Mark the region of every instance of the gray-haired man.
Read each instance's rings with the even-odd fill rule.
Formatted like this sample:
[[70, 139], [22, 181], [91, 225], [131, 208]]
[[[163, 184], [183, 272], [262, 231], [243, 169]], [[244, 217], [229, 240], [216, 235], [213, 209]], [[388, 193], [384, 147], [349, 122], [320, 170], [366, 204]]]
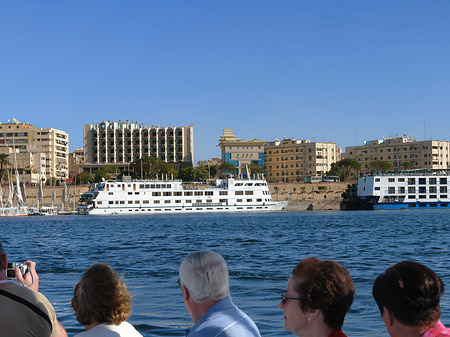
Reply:
[[179, 269], [180, 285], [185, 305], [193, 320], [194, 326], [186, 331], [186, 336], [193, 337], [239, 337], [260, 337], [259, 331], [256, 325], [248, 315], [243, 312], [232, 303], [229, 291], [229, 280], [228, 269], [225, 261], [222, 256], [212, 251], [198, 251], [188, 255], [183, 261]]

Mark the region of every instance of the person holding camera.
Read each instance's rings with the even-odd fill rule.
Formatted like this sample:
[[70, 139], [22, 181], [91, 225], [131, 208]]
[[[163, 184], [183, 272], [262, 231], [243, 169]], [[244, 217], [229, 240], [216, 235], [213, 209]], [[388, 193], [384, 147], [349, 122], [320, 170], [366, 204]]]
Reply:
[[[67, 337], [67, 333], [57, 319], [54, 309], [46, 297], [38, 291], [39, 285], [39, 279], [35, 269], [36, 263], [32, 261], [27, 261], [23, 264], [17, 263], [12, 263], [8, 264], [8, 258], [3, 249], [2, 243], [0, 241], [0, 255], [1, 259], [0, 270], [0, 326], [2, 331], [1, 335], [12, 337]], [[19, 284], [13, 282], [14, 277]]]
[[134, 337], [143, 337], [131, 324], [125, 321], [131, 316], [131, 294], [119, 275], [106, 263], [98, 263], [90, 266], [85, 272], [81, 278], [80, 282], [75, 286], [72, 302], [72, 306], [75, 312], [76, 320], [85, 326], [86, 331], [78, 334], [74, 337], [117, 337], [121, 336]]

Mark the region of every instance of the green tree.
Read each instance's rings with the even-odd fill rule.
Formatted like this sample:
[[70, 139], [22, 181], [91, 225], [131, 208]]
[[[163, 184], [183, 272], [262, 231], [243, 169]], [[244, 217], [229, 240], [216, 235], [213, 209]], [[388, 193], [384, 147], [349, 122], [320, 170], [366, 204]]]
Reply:
[[343, 159], [338, 162], [332, 164], [330, 170], [329, 172], [328, 170], [328, 175], [339, 176], [342, 181], [346, 181], [356, 176], [357, 171], [361, 170], [361, 164], [357, 161], [353, 159], [348, 158], [344, 159]]
[[0, 182], [7, 179], [8, 175], [7, 169], [10, 164], [9, 157], [8, 159], [8, 154], [0, 154]]
[[253, 163], [249, 165], [249, 170], [250, 174], [260, 174], [264, 173], [264, 166], [261, 166], [257, 164], [253, 164]]
[[235, 174], [237, 171], [237, 167], [233, 164], [229, 162], [223, 162], [219, 167], [220, 170], [230, 173]]
[[94, 177], [90, 174], [87, 172], [83, 172], [79, 174], [78, 173], [77, 179], [78, 177], [78, 184], [84, 183], [85, 184], [94, 182]]
[[196, 172], [194, 168], [192, 167], [187, 167], [182, 169], [181, 169], [179, 178], [180, 177], [183, 181], [187, 182], [191, 182], [196, 180]]
[[404, 162], [402, 165], [403, 169], [406, 170], [411, 170], [416, 168], [414, 164], [410, 162]]
[[386, 161], [380, 160], [375, 160], [369, 163], [369, 168], [374, 172], [384, 172], [392, 170], [393, 168], [392, 164]]
[[206, 181], [209, 177], [210, 176], [209, 174], [208, 167], [206, 166], [199, 166], [195, 167], [195, 180], [198, 181]]
[[131, 168], [133, 172], [137, 178], [149, 179], [153, 179], [157, 177], [161, 178], [163, 175], [167, 175], [170, 179], [172, 176], [176, 179], [178, 172], [173, 165], [173, 164], [165, 162], [155, 157], [151, 156], [150, 157], [146, 156], [139, 159], [131, 163]]

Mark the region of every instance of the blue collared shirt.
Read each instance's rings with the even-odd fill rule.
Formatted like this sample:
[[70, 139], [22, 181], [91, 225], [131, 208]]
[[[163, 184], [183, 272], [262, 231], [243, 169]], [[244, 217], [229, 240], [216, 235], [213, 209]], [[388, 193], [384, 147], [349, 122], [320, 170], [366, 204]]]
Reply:
[[194, 326], [186, 331], [186, 336], [193, 337], [261, 337], [258, 328], [251, 318], [232, 303], [230, 295], [211, 306], [208, 310]]

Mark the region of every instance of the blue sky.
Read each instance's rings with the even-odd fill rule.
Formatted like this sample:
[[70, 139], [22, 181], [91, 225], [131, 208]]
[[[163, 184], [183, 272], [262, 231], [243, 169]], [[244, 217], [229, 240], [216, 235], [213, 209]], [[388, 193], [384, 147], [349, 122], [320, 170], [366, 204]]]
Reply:
[[369, 140], [406, 134], [420, 140], [427, 139], [450, 140], [450, 1], [383, 0], [371, 1], [266, 1], [262, 0], [220, 1], [152, 1], [148, 0], [116, 1], [83, 0], [73, 1], [16, 1], [0, 0], [0, 122], [14, 118], [41, 127], [54, 127], [70, 134], [70, 150], [83, 147], [83, 124], [127, 119], [147, 124], [166, 126], [194, 125], [195, 161], [221, 156], [217, 141], [225, 128], [233, 128], [236, 136], [245, 139], [259, 138], [271, 141], [284, 136], [315, 141], [332, 141], [344, 148]]

